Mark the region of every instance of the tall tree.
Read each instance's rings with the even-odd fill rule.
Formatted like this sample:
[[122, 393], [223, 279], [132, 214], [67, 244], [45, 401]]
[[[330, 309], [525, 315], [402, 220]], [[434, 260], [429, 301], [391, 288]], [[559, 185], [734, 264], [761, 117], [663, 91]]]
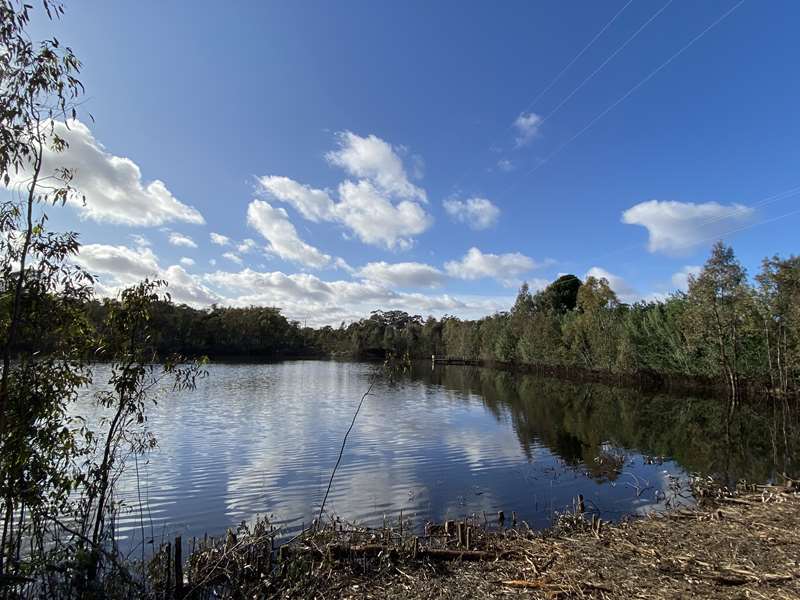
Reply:
[[713, 246], [710, 256], [698, 276], [690, 276], [687, 297], [687, 309], [683, 316], [683, 327], [688, 341], [707, 365], [708, 375], [715, 376], [721, 374], [727, 382], [730, 394], [731, 408], [735, 407], [740, 391], [740, 376], [745, 367], [743, 350], [746, 337], [753, 332], [755, 307], [752, 290], [748, 284], [746, 271], [736, 258], [733, 249], [720, 241]]
[[774, 256], [763, 261], [761, 273], [755, 277], [759, 284], [759, 294], [761, 314], [764, 330], [766, 359], [773, 390], [786, 394], [791, 389], [800, 387], [800, 257], [794, 256], [784, 259]]

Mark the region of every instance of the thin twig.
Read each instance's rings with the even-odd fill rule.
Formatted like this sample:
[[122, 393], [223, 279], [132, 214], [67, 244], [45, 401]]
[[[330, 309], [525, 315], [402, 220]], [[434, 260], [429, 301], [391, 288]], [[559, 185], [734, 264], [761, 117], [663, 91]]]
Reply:
[[367, 390], [362, 397], [353, 416], [351, 423], [343, 439], [339, 454], [335, 465], [332, 471], [324, 497], [320, 507], [319, 515], [317, 521], [317, 526], [322, 523], [322, 518], [326, 502], [337, 470], [340, 464], [348, 437], [354, 426], [357, 417], [366, 398], [370, 393], [375, 383], [376, 376], [374, 374]]

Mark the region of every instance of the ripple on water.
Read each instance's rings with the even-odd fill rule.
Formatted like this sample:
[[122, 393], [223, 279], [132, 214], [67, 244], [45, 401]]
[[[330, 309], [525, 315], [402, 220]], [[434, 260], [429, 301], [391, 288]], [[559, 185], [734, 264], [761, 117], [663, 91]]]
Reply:
[[[129, 508], [119, 518], [119, 533], [132, 539], [139, 535], [144, 520], [148, 534], [152, 529], [187, 535], [218, 534], [258, 515], [273, 515], [276, 523], [291, 531], [311, 522], [316, 514], [352, 413], [366, 389], [373, 367], [362, 363], [297, 361], [262, 365], [212, 365], [193, 393], [165, 393], [150, 410], [148, 425], [160, 442], [146, 464], [140, 461], [138, 484], [132, 467], [121, 478], [120, 495]], [[569, 506], [578, 492], [613, 510], [638, 510], [653, 500], [636, 496], [628, 486], [586, 477], [583, 467], [588, 450], [578, 431], [567, 431], [565, 416], [550, 414], [556, 409], [535, 397], [509, 399], [506, 388], [478, 375], [432, 373], [428, 370], [396, 385], [378, 384], [367, 399], [348, 444], [328, 501], [329, 511], [349, 520], [378, 525], [384, 518], [397, 519], [401, 511], [418, 521], [507, 509], [514, 510], [533, 524], [544, 524], [553, 510]], [[682, 477], [681, 468], [668, 461], [657, 468]], [[637, 476], [654, 478], [655, 470], [638, 468]], [[661, 476], [652, 488], [666, 486]], [[88, 400], [77, 410], [90, 411]], [[140, 511], [138, 494], [147, 502]], [[98, 366], [95, 374], [102, 377], [104, 366]]]

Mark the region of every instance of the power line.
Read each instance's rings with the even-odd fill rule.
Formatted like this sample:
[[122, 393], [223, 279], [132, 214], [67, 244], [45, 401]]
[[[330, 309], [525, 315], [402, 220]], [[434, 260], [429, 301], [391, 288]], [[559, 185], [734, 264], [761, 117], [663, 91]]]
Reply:
[[[532, 109], [535, 105], [563, 76], [594, 44], [633, 2], [633, 0], [629, 0], [619, 11], [617, 11], [584, 47], [572, 58], [550, 82], [545, 88], [541, 90], [537, 96], [522, 110], [520, 114], [523, 114]], [[505, 131], [513, 129], [514, 125], [514, 120], [505, 128]], [[459, 179], [472, 170], [467, 169], [459, 175]], [[604, 62], [601, 68], [613, 57], [613, 56]], [[569, 97], [571, 97], [577, 90], [576, 88]], [[599, 69], [592, 74], [593, 77]], [[615, 54], [620, 50], [623, 48], [619, 48]], [[540, 126], [543, 121], [536, 126]], [[648, 23], [652, 20], [652, 16]], [[638, 30], [634, 36], [638, 34]]]
[[523, 109], [522, 113], [530, 110], [561, 78], [583, 55], [602, 35], [628, 7], [634, 0], [629, 0], [599, 31], [572, 59], [538, 95]]
[[721, 234], [711, 236], [698, 240], [694, 240], [685, 244], [676, 246], [677, 249], [693, 246], [702, 242], [720, 238], [749, 229], [766, 224], [771, 223], [796, 214], [800, 214], [800, 208], [778, 216], [730, 230]]
[[540, 126], [549, 119], [585, 85], [601, 70], [629, 44], [654, 20], [669, 7], [673, 0], [669, 0], [646, 21], [621, 45], [589, 75], [569, 94], [546, 116], [542, 120], [538, 125]]
[[532, 169], [523, 175], [530, 175], [537, 171], [551, 160], [571, 143], [587, 131], [603, 117], [620, 104], [641, 87], [698, 41], [737, 9], [743, 4], [745, 0], [740, 0], [735, 5], [724, 13], [707, 27], [655, 69], [631, 88], [617, 100], [591, 120], [585, 127], [580, 130], [539, 163]]

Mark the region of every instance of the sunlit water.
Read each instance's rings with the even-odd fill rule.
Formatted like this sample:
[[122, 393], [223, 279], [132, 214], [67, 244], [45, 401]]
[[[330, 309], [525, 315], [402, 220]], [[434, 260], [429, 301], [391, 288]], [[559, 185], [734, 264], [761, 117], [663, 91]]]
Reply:
[[[743, 449], [723, 439], [721, 421], [724, 408], [714, 401], [655, 396], [598, 385], [577, 385], [483, 369], [422, 365], [394, 383], [379, 378], [364, 404], [346, 448], [327, 503], [327, 512], [363, 524], [377, 524], [403, 516], [416, 524], [483, 513], [492, 521], [500, 509], [535, 528], [549, 525], [555, 512], [570, 509], [579, 493], [585, 497], [587, 508], [608, 519], [659, 509], [671, 503], [691, 503], [685, 485], [691, 472], [734, 478], [769, 479], [775, 470], [766, 438]], [[376, 367], [370, 364], [327, 361], [294, 361], [269, 364], [215, 364], [194, 392], [168, 393], [149, 409], [148, 427], [158, 437], [159, 447], [135, 463], [131, 458], [119, 485], [119, 498], [126, 504], [119, 517], [117, 533], [122, 543], [131, 546], [152, 539], [214, 535], [265, 514], [288, 535], [311, 523], [317, 513], [344, 434]], [[101, 415], [85, 399], [78, 408], [95, 422]], [[107, 367], [96, 367], [96, 381], [107, 375]]]

